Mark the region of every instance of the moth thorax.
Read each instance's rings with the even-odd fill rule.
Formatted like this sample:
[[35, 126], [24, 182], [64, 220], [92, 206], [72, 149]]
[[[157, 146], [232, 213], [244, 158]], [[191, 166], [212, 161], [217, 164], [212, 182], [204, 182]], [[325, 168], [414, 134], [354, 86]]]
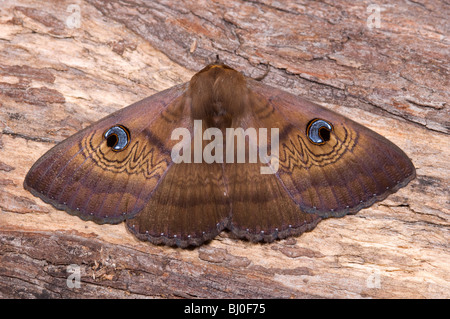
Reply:
[[194, 76], [190, 83], [190, 95], [192, 103], [191, 108], [191, 115], [193, 120], [197, 119], [202, 120], [210, 127], [216, 127], [220, 128], [231, 127], [232, 121], [242, 114], [248, 101], [248, 90], [244, 76], [240, 73], [228, 67], [221, 65], [212, 65], [207, 67]]

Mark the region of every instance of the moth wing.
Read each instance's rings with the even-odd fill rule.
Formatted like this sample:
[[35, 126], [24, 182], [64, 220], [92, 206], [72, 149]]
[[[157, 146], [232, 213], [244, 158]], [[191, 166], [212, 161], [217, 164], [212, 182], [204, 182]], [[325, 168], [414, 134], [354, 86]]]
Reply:
[[[231, 219], [228, 227], [232, 233], [241, 238], [245, 238], [254, 242], [264, 241], [271, 242], [276, 239], [297, 235], [313, 229], [321, 219], [318, 215], [303, 212], [287, 192], [281, 180], [274, 174], [263, 174], [262, 169], [267, 168], [267, 163], [262, 162], [258, 155], [258, 139], [264, 138], [260, 134], [257, 138], [258, 129], [263, 128], [253, 112], [246, 112], [243, 116], [234, 119], [232, 125], [237, 131], [236, 137], [227, 134], [227, 152], [233, 151], [232, 156], [227, 153], [227, 161], [224, 165], [227, 189], [232, 206]], [[229, 141], [234, 138], [233, 149]], [[244, 141], [240, 144], [246, 147], [239, 146], [239, 140]], [[251, 130], [255, 130], [252, 138]], [[249, 100], [256, 103], [261, 101]], [[233, 162], [228, 161], [233, 157]]]
[[216, 163], [209, 164], [204, 163], [174, 163], [156, 190], [154, 194], [139, 214], [126, 221], [128, 229], [139, 239], [149, 241], [155, 244], [184, 247], [191, 246], [197, 246], [219, 234], [229, 222], [230, 206], [224, 183], [222, 164]]
[[[249, 79], [248, 85], [253, 94], [252, 111], [257, 127], [279, 128], [279, 167], [276, 175], [283, 187], [303, 212], [317, 214], [322, 217], [337, 216], [354, 213], [383, 199], [405, 186], [415, 177], [415, 169], [411, 161], [405, 153], [390, 141], [369, 129], [349, 119], [321, 106], [280, 90]], [[313, 119], [322, 119], [332, 124], [333, 128], [328, 141], [321, 145], [314, 144], [307, 137], [308, 126]]]
[[[52, 148], [33, 165], [25, 178], [24, 187], [32, 193], [58, 209], [65, 210], [86, 220], [93, 220], [99, 223], [116, 223], [133, 216], [143, 208], [160, 181], [164, 177], [171, 162], [171, 150], [176, 141], [171, 141], [171, 128], [187, 126], [184, 103], [184, 94], [188, 88], [186, 83], [161, 92], [122, 109], [91, 125]], [[117, 152], [109, 146], [104, 136], [108, 129], [117, 125], [123, 125], [129, 132], [129, 143], [125, 149]]]
[[318, 215], [302, 212], [298, 206], [292, 199], [276, 175], [260, 173], [261, 166], [266, 164], [260, 163], [230, 164], [225, 164], [225, 170], [230, 199], [232, 206], [232, 217], [228, 228], [237, 236], [255, 242], [263, 241], [270, 242], [278, 238], [285, 238], [289, 236], [299, 235], [302, 233], [313, 229], [321, 219]]

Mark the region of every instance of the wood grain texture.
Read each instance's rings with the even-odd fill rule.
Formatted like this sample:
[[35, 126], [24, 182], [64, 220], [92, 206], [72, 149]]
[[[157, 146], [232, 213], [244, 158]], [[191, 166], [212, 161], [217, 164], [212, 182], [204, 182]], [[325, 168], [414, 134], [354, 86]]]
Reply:
[[[449, 178], [448, 163], [450, 159], [448, 128], [449, 108], [448, 32], [448, 5], [441, 1], [399, 2], [394, 5], [381, 2], [381, 29], [367, 29], [367, 2], [340, 1], [293, 3], [285, 7], [269, 2], [222, 1], [173, 6], [171, 2], [155, 1], [138, 7], [138, 1], [74, 1], [81, 9], [81, 25], [75, 28], [67, 27], [69, 1], [12, 1], [2, 0], [0, 6], [0, 295], [4, 298], [67, 297], [91, 298], [96, 297], [242, 297], [293, 298], [316, 297], [341, 298], [449, 298]], [[323, 221], [313, 231], [298, 237], [267, 244], [255, 244], [234, 239], [231, 233], [223, 232], [206, 246], [191, 251], [155, 246], [136, 240], [123, 225], [98, 225], [54, 209], [32, 196], [22, 188], [23, 178], [33, 163], [55, 144], [110, 113], [150, 95], [186, 81], [207, 62], [215, 59], [216, 53], [230, 65], [254, 77], [268, 73], [263, 82], [315, 101], [376, 131], [398, 145], [412, 160], [417, 169], [417, 178], [406, 187], [382, 202], [351, 216]], [[71, 263], [81, 266], [81, 288], [69, 289], [66, 284], [67, 268]]]

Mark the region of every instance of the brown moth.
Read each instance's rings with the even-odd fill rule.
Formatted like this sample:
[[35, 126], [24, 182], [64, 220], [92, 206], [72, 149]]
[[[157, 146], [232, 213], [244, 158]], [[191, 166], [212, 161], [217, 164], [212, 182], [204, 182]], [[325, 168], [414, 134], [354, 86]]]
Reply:
[[[337, 217], [352, 214], [381, 200], [405, 186], [415, 177], [415, 168], [405, 153], [387, 139], [349, 119], [299, 97], [250, 79], [226, 65], [216, 63], [208, 66], [193, 76], [190, 82], [173, 87], [122, 109], [93, 124], [52, 148], [35, 163], [25, 178], [24, 187], [42, 200], [85, 220], [92, 220], [100, 224], [126, 222], [127, 227], [137, 238], [159, 244], [183, 247], [200, 245], [227, 229], [237, 236], [254, 242], [263, 241], [267, 242], [300, 234], [313, 229], [322, 218]], [[230, 128], [278, 129], [278, 166], [271, 174], [261, 174], [261, 168], [271, 163], [260, 159], [240, 163], [234, 154], [228, 162], [197, 161], [186, 151], [200, 146], [195, 138], [194, 125], [201, 119], [201, 133], [211, 128], [224, 133]], [[182, 151], [176, 147], [180, 140], [172, 137], [175, 128], [182, 128], [192, 136]], [[237, 142], [231, 149], [217, 142], [214, 151], [218, 154], [236, 150]], [[188, 161], [173, 160], [174, 148]], [[199, 144], [205, 149], [212, 138], [203, 138]], [[249, 150], [250, 141], [246, 138], [245, 150]]]

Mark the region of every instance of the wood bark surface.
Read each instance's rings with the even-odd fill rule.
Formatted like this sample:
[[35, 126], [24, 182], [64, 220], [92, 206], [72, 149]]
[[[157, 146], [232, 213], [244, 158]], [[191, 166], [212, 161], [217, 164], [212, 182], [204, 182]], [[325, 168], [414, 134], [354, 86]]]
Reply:
[[[439, 0], [381, 1], [259, 1], [229, 0], [184, 2], [127, 0], [16, 1], [0, 0], [0, 298], [133, 298], [150, 297], [173, 298], [450, 298], [449, 117], [449, 4]], [[193, 249], [177, 249], [140, 242], [127, 232], [124, 225], [97, 225], [54, 209], [23, 189], [23, 180], [31, 165], [51, 147], [102, 117], [158, 91], [189, 80], [194, 73], [215, 59], [217, 54], [227, 64], [254, 78], [267, 74], [262, 81], [319, 103], [365, 125], [388, 138], [406, 152], [417, 168], [417, 178], [399, 192], [355, 215], [324, 220], [313, 231], [297, 237], [268, 244], [255, 244], [236, 239], [226, 231], [206, 245]], [[80, 288], [68, 288], [68, 265], [78, 265], [81, 271]], [[379, 24], [374, 16], [379, 8]]]

